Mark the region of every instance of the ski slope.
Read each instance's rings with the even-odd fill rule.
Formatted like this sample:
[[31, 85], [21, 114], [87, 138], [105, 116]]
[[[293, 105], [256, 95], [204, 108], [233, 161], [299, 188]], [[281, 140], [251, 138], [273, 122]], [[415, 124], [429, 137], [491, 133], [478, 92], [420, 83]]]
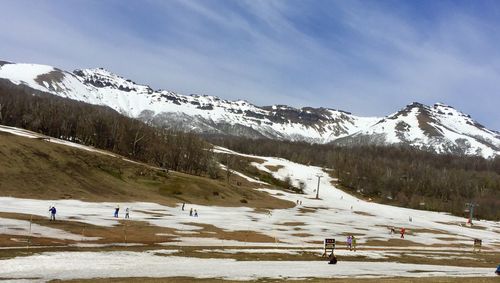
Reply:
[[[409, 251], [434, 259], [459, 259], [472, 261], [476, 260], [470, 253], [473, 239], [482, 238], [484, 251], [500, 253], [500, 222], [477, 220], [474, 228], [464, 226], [466, 219], [442, 213], [403, 208], [369, 202], [350, 195], [338, 189], [323, 168], [303, 165], [279, 158], [245, 155], [217, 146], [216, 152], [260, 159], [251, 165], [282, 180], [289, 177], [296, 186], [301, 181], [305, 183], [305, 194], [297, 194], [262, 186], [261, 190], [279, 198], [302, 204], [286, 209], [271, 209], [264, 211], [246, 207], [227, 207], [191, 204], [187, 203], [183, 212], [181, 202], [171, 207], [149, 202], [89, 202], [63, 199], [55, 200], [22, 199], [0, 195], [0, 213], [13, 213], [46, 217], [49, 206], [56, 206], [58, 220], [79, 222], [102, 227], [116, 227], [122, 225], [125, 208], [130, 208], [130, 220], [144, 222], [157, 227], [172, 228], [172, 233], [157, 233], [158, 237], [165, 236], [165, 241], [159, 244], [170, 250], [165, 251], [73, 252], [49, 252], [0, 260], [0, 278], [36, 278], [41, 281], [56, 279], [77, 279], [103, 277], [129, 277], [134, 276], [157, 277], [184, 276], [202, 278], [222, 278], [240, 280], [267, 278], [351, 277], [426, 276], [493, 276], [493, 270], [482, 268], [405, 264], [393, 261]], [[336, 255], [352, 257], [353, 253], [342, 248], [348, 234], [357, 235], [359, 250], [357, 256], [379, 262], [341, 262], [332, 274], [332, 267], [316, 261], [246, 261], [242, 263], [233, 259], [187, 257], [176, 254], [172, 249], [189, 246], [206, 248], [199, 253], [238, 255], [236, 254], [271, 254], [299, 256], [303, 253], [322, 254], [324, 238], [337, 238], [339, 249]], [[73, 241], [67, 247], [108, 247], [96, 237], [88, 237], [53, 227], [32, 224], [31, 236]], [[257, 242], [225, 239], [216, 233], [201, 235], [203, 228], [200, 224], [211, 225], [224, 231], [250, 231], [269, 236], [270, 240]], [[16, 220], [1, 216], [0, 221], [0, 236], [21, 237], [28, 235], [28, 221]], [[403, 244], [393, 245], [391, 241], [399, 239], [399, 234], [391, 235], [389, 227], [406, 228], [407, 232]], [[37, 138], [37, 134], [16, 128], [0, 127], [0, 130], [29, 138]], [[64, 145], [86, 150], [92, 150], [102, 154], [109, 153], [66, 142], [60, 142]], [[263, 186], [260, 181], [236, 171], [232, 173]], [[125, 249], [141, 243], [116, 243], [111, 245]], [[318, 177], [321, 174], [319, 199], [315, 199]], [[118, 204], [121, 208], [119, 218], [113, 218], [114, 209]], [[199, 217], [188, 216], [191, 208], [198, 210]], [[277, 171], [268, 170], [272, 165]], [[134, 273], [129, 269], [134, 265]]]

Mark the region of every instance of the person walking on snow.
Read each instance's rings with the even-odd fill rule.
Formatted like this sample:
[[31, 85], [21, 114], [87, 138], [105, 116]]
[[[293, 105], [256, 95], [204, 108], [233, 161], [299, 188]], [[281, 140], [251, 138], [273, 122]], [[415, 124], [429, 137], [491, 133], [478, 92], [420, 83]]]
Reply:
[[129, 209], [127, 206], [126, 211], [125, 218], [128, 219], [129, 217]]
[[193, 208], [191, 208], [190, 211], [189, 215], [192, 216], [193, 216]]
[[118, 218], [119, 209], [120, 209], [119, 205], [118, 204], [115, 208], [114, 217], [117, 218]]
[[351, 236], [347, 236], [347, 242], [346, 240], [347, 244], [347, 248], [350, 250], [352, 250], [352, 240]]
[[53, 206], [49, 209], [50, 215], [50, 221], [54, 220], [53, 221], [57, 220], [56, 219], [55, 217], [56, 213], [56, 209], [55, 206]]
[[182, 206], [182, 211], [184, 211], [185, 205], [185, 203], [183, 203]]
[[354, 252], [356, 252], [356, 244], [357, 240], [355, 236], [351, 236], [352, 247], [353, 247]]
[[400, 238], [404, 238], [405, 230], [404, 226], [403, 229], [402, 227], [400, 232], [401, 234]]
[[194, 211], [194, 217], [198, 217], [198, 214], [196, 208]]

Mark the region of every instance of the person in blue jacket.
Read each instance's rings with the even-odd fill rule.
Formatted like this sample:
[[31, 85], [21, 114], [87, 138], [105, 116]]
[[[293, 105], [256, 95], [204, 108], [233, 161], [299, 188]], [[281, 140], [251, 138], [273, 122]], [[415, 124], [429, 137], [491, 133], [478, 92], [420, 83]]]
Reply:
[[56, 210], [55, 206], [53, 206], [49, 209], [50, 215], [50, 221], [54, 220], [54, 221], [56, 220], [55, 216], [56, 214]]
[[500, 265], [498, 265], [496, 271], [494, 272], [498, 275], [500, 275]]

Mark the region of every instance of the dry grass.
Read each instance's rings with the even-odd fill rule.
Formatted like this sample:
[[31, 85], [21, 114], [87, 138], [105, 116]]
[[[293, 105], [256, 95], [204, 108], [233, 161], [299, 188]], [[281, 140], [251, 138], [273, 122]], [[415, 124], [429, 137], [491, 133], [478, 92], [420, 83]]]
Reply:
[[57, 144], [37, 139], [31, 139], [0, 132], [0, 196], [9, 196], [22, 198], [43, 199], [76, 199], [95, 202], [148, 201], [168, 205], [172, 205], [180, 202], [238, 207], [243, 206], [258, 208], [289, 208], [295, 205], [291, 202], [278, 199], [266, 193], [255, 190], [256, 184], [243, 180], [240, 186], [235, 186], [222, 180], [217, 180], [175, 172], [166, 173], [161, 170], [145, 165], [126, 161], [119, 157], [114, 157]]

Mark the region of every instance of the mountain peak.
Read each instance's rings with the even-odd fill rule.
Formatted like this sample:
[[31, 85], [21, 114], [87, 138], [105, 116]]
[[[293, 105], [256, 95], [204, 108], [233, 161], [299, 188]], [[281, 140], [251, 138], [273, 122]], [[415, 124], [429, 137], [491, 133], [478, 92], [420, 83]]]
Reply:
[[140, 85], [132, 81], [133, 80], [126, 79], [107, 70], [101, 67], [102, 68], [98, 68], [78, 69], [73, 71], [73, 74], [80, 78], [85, 84], [90, 84], [95, 87], [100, 88], [114, 88], [119, 90], [128, 92], [133, 91], [151, 93], [154, 91], [148, 86], [144, 85]]
[[476, 122], [469, 116], [444, 103], [436, 103], [430, 107], [418, 102], [412, 102], [397, 112], [385, 117], [360, 117], [344, 111], [321, 107], [320, 108], [308, 107], [297, 108], [282, 104], [259, 107], [244, 100], [229, 101], [216, 96], [195, 94], [184, 95], [169, 91], [154, 91], [148, 86], [133, 82], [102, 68], [85, 69], [75, 70], [72, 74], [50, 66], [29, 64], [7, 64], [0, 67], [0, 78], [4, 78], [17, 85], [24, 85], [44, 92], [87, 103], [107, 106], [127, 116], [151, 122], [161, 126], [202, 133], [231, 135], [255, 138], [266, 138], [317, 143], [326, 143], [335, 142], [352, 145], [361, 144], [405, 144], [422, 149], [443, 153], [469, 154], [490, 157], [500, 154], [500, 138], [498, 133], [487, 129]]

